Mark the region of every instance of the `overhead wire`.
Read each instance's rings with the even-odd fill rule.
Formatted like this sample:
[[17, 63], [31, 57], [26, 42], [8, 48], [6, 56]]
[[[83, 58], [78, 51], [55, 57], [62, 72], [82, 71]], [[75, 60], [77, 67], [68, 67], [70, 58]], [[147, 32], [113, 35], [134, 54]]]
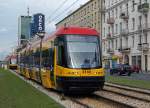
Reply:
[[56, 11], [58, 11], [70, 0], [65, 0], [58, 6], [59, 7], [55, 9], [48, 18], [49, 19], [54, 15], [58, 12]]
[[50, 23], [57, 20], [59, 17], [60, 19], [61, 14], [62, 16], [67, 10], [67, 13], [69, 9], [76, 4], [79, 0], [77, 0], [73, 2], [70, 6], [66, 8], [56, 16], [55, 17], [51, 19]]

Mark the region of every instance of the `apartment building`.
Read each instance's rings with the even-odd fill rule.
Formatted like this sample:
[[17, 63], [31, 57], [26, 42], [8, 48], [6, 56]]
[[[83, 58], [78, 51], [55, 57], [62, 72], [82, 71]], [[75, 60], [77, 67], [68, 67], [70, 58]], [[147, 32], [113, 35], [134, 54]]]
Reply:
[[114, 64], [121, 63], [127, 63], [131, 65], [137, 65], [144, 71], [149, 72], [150, 70], [150, 49], [149, 45], [150, 43], [150, 11], [149, 6], [150, 0], [103, 0], [102, 3], [102, 10], [103, 8], [102, 15], [102, 41], [103, 49], [102, 47], [103, 54], [103, 58], [105, 66], [109, 66], [112, 67], [116, 65]]
[[99, 32], [100, 32], [101, 26], [101, 10], [100, 12], [101, 6], [101, 0], [89, 0], [89, 1], [76, 10], [66, 17], [56, 24], [56, 27], [65, 26], [63, 25], [72, 26], [76, 26], [87, 27], [94, 28]]

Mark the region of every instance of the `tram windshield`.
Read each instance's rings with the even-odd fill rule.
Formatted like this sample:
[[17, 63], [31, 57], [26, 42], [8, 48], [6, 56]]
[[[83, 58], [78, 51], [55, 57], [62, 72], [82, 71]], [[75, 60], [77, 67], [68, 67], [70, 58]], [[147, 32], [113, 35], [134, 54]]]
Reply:
[[94, 68], [99, 67], [101, 66], [100, 59], [100, 49], [99, 38], [96, 36], [83, 36], [75, 35], [77, 36], [71, 35], [70, 36], [66, 36], [67, 44], [68, 59], [67, 62], [68, 67], [73, 68]]
[[17, 60], [16, 62], [16, 58], [11, 58], [10, 63], [11, 64], [16, 64]]

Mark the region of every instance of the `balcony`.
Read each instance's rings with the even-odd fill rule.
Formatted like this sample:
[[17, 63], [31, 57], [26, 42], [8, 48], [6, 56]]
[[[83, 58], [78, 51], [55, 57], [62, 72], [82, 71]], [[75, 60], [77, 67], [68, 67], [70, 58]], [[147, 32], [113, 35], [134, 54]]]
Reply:
[[111, 33], [108, 33], [107, 35], [107, 39], [112, 39], [112, 37]]
[[138, 12], [144, 13], [148, 13], [149, 9], [149, 3], [144, 3], [139, 5], [138, 6]]
[[138, 28], [139, 32], [142, 32], [143, 29], [143, 32], [148, 31], [149, 27], [149, 24], [148, 23], [144, 23], [146, 24], [138, 25]]
[[142, 51], [142, 44], [140, 42], [137, 47], [137, 50]]
[[107, 24], [111, 24], [111, 25], [115, 23], [115, 19], [112, 17], [111, 17], [107, 19]]
[[144, 51], [148, 51], [149, 49], [149, 43], [145, 43], [141, 44], [142, 43], [138, 44], [137, 50], [142, 51], [143, 50]]
[[111, 54], [115, 53], [114, 52], [113, 48], [109, 48], [108, 50], [107, 48], [107, 53]]
[[120, 14], [120, 18], [126, 20], [130, 19], [129, 18], [128, 12], [123, 12]]
[[120, 33], [121, 36], [127, 36], [129, 34], [129, 30], [127, 29], [122, 29], [122, 31]]
[[143, 43], [143, 48], [142, 46], [143, 51], [148, 51], [149, 49], [149, 43]]
[[123, 46], [125, 47], [121, 47], [117, 50], [120, 52], [125, 53], [129, 53], [131, 50], [131, 48], [127, 46]]

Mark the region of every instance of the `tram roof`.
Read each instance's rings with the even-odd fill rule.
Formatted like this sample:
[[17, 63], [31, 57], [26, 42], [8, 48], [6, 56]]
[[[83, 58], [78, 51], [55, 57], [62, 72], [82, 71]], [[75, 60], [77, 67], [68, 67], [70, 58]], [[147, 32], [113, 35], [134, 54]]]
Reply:
[[[43, 47], [48, 48], [50, 44], [50, 43], [49, 41], [57, 37], [60, 37], [64, 35], [79, 35], [83, 36], [82, 35], [86, 36], [90, 35], [88, 36], [99, 36], [99, 34], [95, 29], [84, 27], [74, 27], [68, 26], [70, 27], [61, 27], [57, 29], [54, 33], [50, 34], [46, 34], [43, 40]], [[34, 49], [34, 50], [38, 48], [39, 46], [40, 48], [40, 40], [38, 40], [32, 43], [32, 49]], [[29, 50], [29, 48], [25, 49], [28, 50]]]
[[71, 26], [73, 27], [61, 27], [56, 30], [55, 34], [56, 36], [67, 35], [74, 35], [72, 34], [77, 35], [86, 35], [99, 36], [99, 34], [95, 29], [84, 27], [75, 27]]

